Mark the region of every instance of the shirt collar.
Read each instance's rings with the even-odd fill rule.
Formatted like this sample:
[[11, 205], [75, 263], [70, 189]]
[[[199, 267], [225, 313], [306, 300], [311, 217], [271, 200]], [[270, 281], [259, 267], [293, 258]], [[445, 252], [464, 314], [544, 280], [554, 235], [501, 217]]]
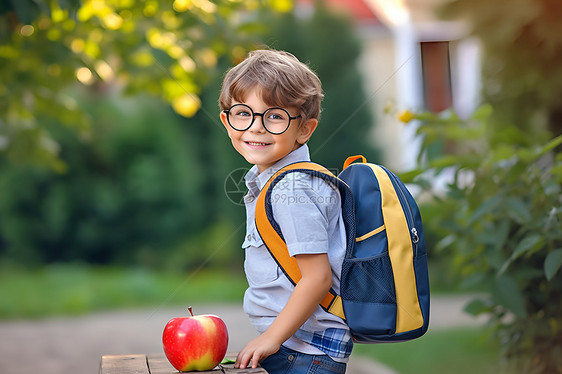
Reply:
[[277, 162], [272, 166], [261, 173], [260, 174], [255, 164], [245, 176], [246, 185], [253, 196], [257, 196], [270, 177], [285, 166], [295, 163], [295, 162], [310, 161], [309, 147], [305, 144], [304, 144]]

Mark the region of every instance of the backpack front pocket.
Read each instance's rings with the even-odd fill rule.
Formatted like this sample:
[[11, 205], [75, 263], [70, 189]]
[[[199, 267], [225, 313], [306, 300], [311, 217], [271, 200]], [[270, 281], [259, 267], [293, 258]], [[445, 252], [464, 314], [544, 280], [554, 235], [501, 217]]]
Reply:
[[[348, 325], [354, 333], [365, 334], [389, 334], [394, 333], [396, 326], [396, 298], [394, 282], [389, 255], [386, 252], [380, 255], [364, 259], [345, 259], [342, 266], [341, 283], [341, 295], [343, 302], [343, 307]], [[376, 330], [373, 329], [373, 320], [377, 320]]]

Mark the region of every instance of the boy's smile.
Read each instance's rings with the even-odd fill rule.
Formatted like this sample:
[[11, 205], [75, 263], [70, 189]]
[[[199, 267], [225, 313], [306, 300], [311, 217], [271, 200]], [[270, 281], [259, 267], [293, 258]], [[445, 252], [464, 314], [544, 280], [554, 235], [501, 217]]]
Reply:
[[255, 149], [260, 149], [265, 147], [266, 146], [271, 144], [272, 143], [257, 142], [247, 141], [246, 144], [247, 144], [251, 147]]
[[[255, 120], [249, 128], [243, 131], [236, 130], [229, 125], [227, 118], [227, 114], [223, 111], [220, 115], [221, 120], [227, 130], [228, 134], [235, 149], [250, 163], [256, 165], [260, 173], [272, 166], [278, 161], [305, 143], [312, 134], [317, 125], [317, 119], [310, 119], [304, 121], [300, 119], [291, 121], [286, 131], [281, 134], [271, 134], [263, 126], [263, 117], [255, 116]], [[243, 103], [234, 102], [231, 104], [244, 104], [248, 106], [256, 113], [264, 113], [270, 106], [263, 101], [261, 97], [259, 88], [255, 88], [248, 92]], [[285, 108], [293, 118], [298, 115], [298, 108], [292, 107]]]

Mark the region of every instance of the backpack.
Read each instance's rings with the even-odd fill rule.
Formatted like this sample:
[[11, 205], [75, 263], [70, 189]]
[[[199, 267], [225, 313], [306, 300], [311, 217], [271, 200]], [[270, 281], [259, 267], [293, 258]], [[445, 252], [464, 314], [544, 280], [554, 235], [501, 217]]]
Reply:
[[341, 271], [340, 296], [331, 288], [320, 304], [323, 309], [345, 320], [350, 329], [354, 341], [358, 343], [372, 343], [405, 341], [420, 337], [427, 331], [429, 320], [429, 287], [427, 257], [420, 212], [415, 201], [405, 186], [396, 175], [380, 165], [368, 163], [364, 156], [350, 156], [344, 163], [343, 171], [337, 177], [323, 166], [310, 162], [299, 162], [286, 166], [273, 175], [262, 189], [256, 204], [256, 227], [266, 247], [289, 280], [296, 285], [301, 276], [296, 259], [290, 256], [279, 227], [272, 215], [271, 194], [274, 186], [290, 172], [303, 172], [325, 180], [337, 187], [341, 196], [342, 213], [346, 234], [346, 252]]

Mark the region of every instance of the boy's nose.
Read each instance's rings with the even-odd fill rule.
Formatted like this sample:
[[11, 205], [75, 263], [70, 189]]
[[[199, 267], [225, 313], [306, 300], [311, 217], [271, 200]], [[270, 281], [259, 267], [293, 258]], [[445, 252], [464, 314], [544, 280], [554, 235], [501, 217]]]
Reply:
[[263, 113], [254, 113], [254, 119], [252, 124], [251, 125], [247, 130], [249, 130], [259, 132], [266, 132], [265, 128], [263, 124]]

